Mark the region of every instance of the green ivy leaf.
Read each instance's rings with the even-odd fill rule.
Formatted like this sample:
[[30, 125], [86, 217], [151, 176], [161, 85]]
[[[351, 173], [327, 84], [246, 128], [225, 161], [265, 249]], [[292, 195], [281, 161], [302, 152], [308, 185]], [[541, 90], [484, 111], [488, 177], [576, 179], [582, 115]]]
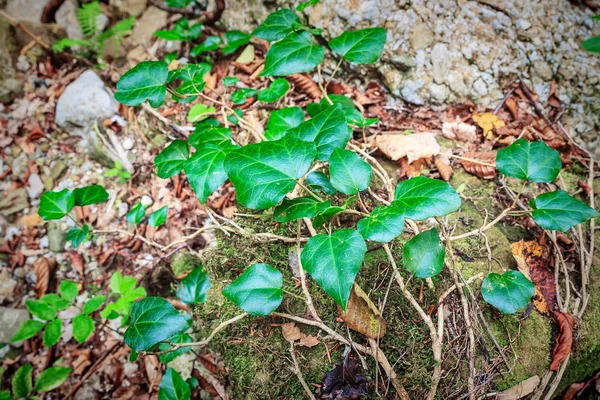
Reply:
[[534, 200], [530, 200], [530, 207], [534, 210], [532, 215], [535, 222], [544, 229], [555, 230], [562, 232], [566, 232], [572, 227], [588, 220], [599, 216], [600, 214], [582, 202], [569, 195], [566, 191], [558, 190], [557, 191], [541, 194]]
[[[168, 353], [162, 354], [159, 356], [160, 362], [164, 364], [168, 364], [176, 358], [185, 353], [189, 352], [193, 348], [189, 347], [181, 347], [177, 349]], [[194, 342], [191, 336], [185, 333], [179, 333], [170, 339], [169, 341], [174, 344], [178, 344], [189, 343]], [[168, 343], [161, 343], [157, 346], [159, 351], [166, 351], [172, 349], [172, 346]]]
[[257, 97], [258, 100], [264, 102], [274, 102], [278, 100], [284, 96], [288, 92], [290, 88], [288, 81], [284, 78], [277, 78], [272, 82], [268, 88], [258, 92]]
[[87, 301], [84, 305], [83, 310], [83, 314], [88, 315], [98, 310], [106, 300], [106, 296], [102, 295], [100, 295], [92, 298]]
[[165, 179], [180, 173], [183, 168], [184, 163], [189, 159], [189, 147], [187, 142], [183, 140], [177, 139], [170, 144], [157, 155], [154, 161], [158, 177]]
[[239, 109], [234, 109], [232, 113], [227, 116], [227, 121], [232, 124], [235, 125], [239, 125], [240, 120], [243, 119], [244, 115], [241, 109], [237, 108]]
[[70, 210], [74, 207], [74, 193], [67, 189], [64, 189], [58, 192], [48, 191], [41, 196], [38, 214], [46, 221], [60, 219], [67, 215]]
[[30, 313], [39, 318], [46, 321], [53, 320], [56, 316], [58, 311], [56, 307], [41, 300], [37, 300], [29, 299], [25, 301], [26, 307]]
[[191, 392], [189, 386], [174, 369], [169, 367], [163, 376], [160, 385], [158, 395], [158, 400], [190, 400], [191, 396]]
[[74, 227], [69, 230], [66, 236], [66, 241], [71, 241], [73, 248], [78, 249], [79, 245], [85, 241], [88, 236], [89, 232], [89, 226], [85, 223], [81, 228], [77, 227]]
[[225, 297], [250, 314], [262, 316], [267, 315], [276, 309], [280, 304], [283, 298], [283, 293], [282, 289], [283, 280], [281, 272], [270, 265], [264, 264], [254, 264], [248, 268], [235, 280], [224, 289], [222, 293]]
[[286, 136], [292, 136], [308, 142], [314, 142], [317, 147], [317, 159], [323, 161], [327, 161], [335, 148], [344, 149], [352, 134], [347, 125], [341, 109], [341, 105], [334, 105], [319, 113], [309, 120], [304, 122], [295, 128], [289, 130]]
[[48, 323], [45, 327], [44, 331], [43, 340], [44, 346], [49, 347], [53, 346], [59, 341], [62, 331], [62, 327], [63, 323], [61, 319], [56, 318]]
[[230, 129], [218, 126], [217, 127], [209, 125], [208, 122], [213, 120], [211, 119], [201, 124], [196, 125], [194, 132], [190, 136], [188, 140], [191, 145], [197, 149], [201, 147], [205, 144], [209, 144], [214, 145], [222, 149], [225, 149], [231, 146], [232, 133]]
[[227, 31], [224, 35], [224, 46], [222, 49], [222, 54], [228, 54], [233, 52], [239, 48], [240, 46], [244, 45], [250, 41], [251, 36], [243, 32], [236, 30]]
[[71, 368], [59, 366], [55, 366], [47, 369], [42, 372], [36, 379], [34, 389], [38, 392], [48, 392], [60, 386], [68, 377], [72, 370]]
[[389, 242], [402, 233], [404, 226], [404, 216], [397, 208], [390, 206], [379, 206], [374, 209], [369, 216], [362, 219], [358, 222], [357, 228], [360, 233], [365, 239], [380, 242]]
[[300, 125], [304, 120], [304, 113], [300, 107], [287, 107], [272, 112], [267, 123], [266, 128], [265, 136], [269, 141], [277, 140], [285, 136], [287, 131]]
[[294, 139], [287, 136], [277, 141], [256, 143], [248, 145], [230, 152], [224, 163], [227, 174], [236, 189], [237, 200], [246, 207], [253, 209], [264, 209], [275, 206], [295, 187], [296, 181], [306, 173], [310, 167], [316, 153], [314, 144]]
[[419, 278], [423, 279], [438, 275], [442, 270], [444, 265], [445, 253], [445, 248], [440, 239], [437, 230], [434, 228], [427, 231], [419, 233], [407, 242], [403, 248], [403, 263], [405, 268]]
[[12, 388], [13, 396], [17, 399], [26, 398], [31, 391], [33, 387], [32, 378], [32, 373], [33, 369], [31, 364], [23, 364], [15, 373], [12, 380]]
[[354, 194], [367, 189], [370, 183], [372, 175], [372, 169], [370, 165], [362, 159], [359, 155], [352, 151], [343, 149], [335, 148], [329, 161], [330, 167], [330, 179], [332, 187], [345, 194]]
[[192, 1], [196, 1], [194, 0], [165, 0], [165, 2], [168, 7], [175, 8], [184, 8], [188, 6]]
[[230, 87], [236, 85], [240, 80], [240, 78], [236, 76], [229, 76], [224, 78], [223, 79], [223, 86], [228, 87]]
[[324, 224], [329, 221], [336, 215], [342, 212], [348, 208], [345, 206], [331, 206], [320, 213], [315, 216], [312, 222], [314, 228], [318, 228]]
[[15, 334], [10, 340], [11, 343], [20, 341], [28, 339], [34, 336], [44, 327], [44, 323], [36, 320], [28, 320], [23, 323]]
[[146, 209], [141, 202], [139, 202], [134, 206], [133, 206], [126, 216], [126, 220], [130, 223], [136, 225], [138, 224], [144, 219], [145, 215]]
[[92, 318], [82, 313], [77, 315], [72, 321], [73, 337], [80, 343], [84, 343], [94, 330], [95, 328], [94, 322]]
[[164, 206], [150, 214], [148, 221], [148, 224], [153, 227], [158, 227], [165, 223], [167, 219], [168, 207], [169, 206]]
[[365, 120], [361, 113], [360, 113], [351, 99], [343, 95], [329, 94], [328, 98], [334, 104], [330, 104], [328, 100], [324, 98], [318, 103], [312, 103], [307, 105], [307, 113], [312, 117], [334, 105], [339, 104], [346, 120], [348, 124], [359, 125]]
[[205, 144], [199, 147], [195, 154], [184, 164], [184, 170], [190, 184], [200, 203], [204, 204], [210, 195], [227, 180], [227, 174], [225, 170], [224, 163], [229, 150], [226, 151], [221, 147], [211, 144]]
[[329, 47], [336, 53], [340, 55], [349, 61], [359, 64], [371, 64], [377, 61], [381, 56], [386, 40], [386, 31], [384, 28], [376, 27], [352, 31], [348, 31], [343, 33], [339, 36], [332, 39], [329, 43]]
[[322, 234], [314, 236], [308, 240], [301, 254], [301, 260], [303, 267], [328, 295], [332, 297], [339, 306], [345, 311], [355, 278], [362, 264], [367, 248], [364, 240], [357, 231], [349, 229], [340, 229], [329, 235]]
[[308, 1], [301, 2], [296, 8], [297, 11], [299, 12], [303, 12], [307, 7], [318, 4], [320, 0], [306, 0]]
[[74, 199], [74, 204], [77, 206], [85, 206], [98, 203], [104, 202], [108, 200], [109, 196], [108, 192], [102, 186], [98, 185], [91, 185], [86, 187], [81, 188], [77, 188], [73, 191]]
[[79, 291], [79, 289], [76, 283], [68, 280], [64, 280], [60, 282], [59, 290], [60, 296], [65, 300], [70, 302], [71, 301], [78, 295]]
[[274, 210], [274, 221], [283, 223], [288, 222], [302, 218], [311, 218], [329, 208], [331, 204], [330, 201], [321, 202], [311, 197], [300, 197], [291, 200], [285, 199]]
[[198, 45], [193, 48], [190, 52], [191, 56], [196, 57], [205, 52], [217, 50], [221, 44], [221, 38], [218, 36], [208, 36], [205, 41]]
[[168, 67], [163, 61], [144, 61], [135, 66], [123, 75], [117, 83], [116, 88], [115, 99], [122, 104], [130, 106], [139, 106], [147, 100], [152, 107], [157, 108], [163, 103], [166, 93], [166, 85], [168, 74]]
[[184, 303], [189, 305], [193, 305], [204, 302], [209, 288], [210, 288], [210, 278], [204, 271], [203, 267], [199, 266], [190, 272], [182, 281], [176, 293], [178, 298]]
[[524, 139], [518, 139], [511, 145], [497, 152], [496, 163], [498, 170], [505, 175], [524, 180], [528, 180], [536, 182], [551, 182], [556, 179], [562, 167], [562, 164], [559, 153], [541, 141], [535, 142], [530, 142]]
[[144, 351], [149, 349], [158, 343], [166, 340], [178, 333], [187, 330], [189, 326], [187, 321], [167, 300], [157, 297], [147, 297], [135, 303], [131, 312], [130, 320], [130, 324], [124, 335], [125, 342], [135, 351]]
[[324, 57], [324, 49], [317, 45], [313, 44], [312, 36], [306, 31], [291, 33], [280, 41], [271, 45], [266, 55], [264, 71], [259, 75], [264, 76], [283, 76], [310, 71], [322, 62]]
[[0, 400], [13, 400], [13, 398], [8, 390], [0, 390]]
[[[176, 78], [182, 81], [182, 82], [175, 90], [176, 95], [178, 95], [182, 98], [184, 102], [190, 102], [197, 98], [197, 96], [187, 96], [201, 93], [204, 89], [205, 85], [205, 75], [211, 71], [211, 66], [206, 63], [200, 63], [198, 64], [189, 64], [177, 72]], [[189, 113], [188, 115], [188, 120], [190, 120]]]
[[327, 194], [331, 195], [335, 195], [337, 192], [335, 188], [331, 184], [329, 177], [322, 172], [318, 171], [314, 171], [309, 174], [306, 178], [306, 183], [311, 189], [316, 190], [320, 190]]
[[506, 314], [514, 314], [517, 310], [526, 306], [534, 294], [534, 284], [519, 271], [511, 270], [501, 275], [495, 273], [491, 273], [487, 275], [482, 284], [481, 292], [485, 301]]
[[264, 22], [255, 29], [251, 34], [255, 36], [270, 42], [276, 41], [282, 39], [294, 31], [293, 27], [295, 23], [300, 23], [299, 17], [291, 9], [284, 8], [272, 13], [268, 15]]
[[255, 96], [257, 92], [257, 90], [248, 88], [242, 88], [232, 93], [231, 98], [232, 102], [235, 104], [244, 104], [248, 98]]
[[586, 50], [590, 52], [596, 53], [600, 53], [600, 36], [596, 36], [586, 40], [582, 43], [582, 47]]
[[197, 39], [201, 36], [202, 32], [202, 23], [193, 24], [190, 28], [188, 19], [182, 16], [176, 23], [171, 30], [160, 30], [154, 33], [155, 36], [163, 39], [171, 41], [175, 40], [184, 41], [191, 41]]
[[448, 184], [442, 181], [424, 177], [414, 177], [398, 184], [395, 190], [395, 199], [392, 203], [393, 206], [398, 208], [407, 218], [414, 220], [422, 220], [427, 218], [446, 215], [457, 210], [461, 204], [461, 199], [454, 189]]

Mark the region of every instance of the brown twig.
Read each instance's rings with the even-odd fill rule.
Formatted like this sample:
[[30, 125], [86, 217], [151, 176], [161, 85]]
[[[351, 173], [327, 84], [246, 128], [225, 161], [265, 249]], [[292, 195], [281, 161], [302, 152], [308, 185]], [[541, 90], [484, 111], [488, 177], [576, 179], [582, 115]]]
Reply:
[[51, 0], [46, 3], [43, 10], [40, 22], [47, 24], [55, 22], [55, 17], [56, 13], [65, 1], [66, 0]]

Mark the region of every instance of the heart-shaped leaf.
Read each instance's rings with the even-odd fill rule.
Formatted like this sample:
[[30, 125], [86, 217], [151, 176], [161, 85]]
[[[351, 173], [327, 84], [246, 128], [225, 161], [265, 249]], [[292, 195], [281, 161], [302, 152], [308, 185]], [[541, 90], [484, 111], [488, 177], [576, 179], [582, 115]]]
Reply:
[[437, 275], [442, 271], [444, 263], [445, 253], [445, 248], [440, 239], [437, 230], [434, 228], [427, 231], [419, 233], [407, 242], [403, 248], [403, 263], [405, 268], [419, 278], [424, 279]]
[[[161, 363], [165, 364], [169, 363], [179, 356], [190, 351], [193, 347], [181, 347], [177, 349], [161, 355], [159, 357]], [[177, 344], [190, 343], [194, 341], [191, 336], [185, 333], [181, 333], [176, 335], [169, 340], [170, 343]], [[167, 343], [159, 343], [158, 350], [162, 352], [163, 351], [171, 350], [172, 348], [171, 344]]]
[[67, 280], [62, 280], [59, 286], [60, 297], [65, 300], [71, 302], [79, 293], [79, 289], [77, 283]]
[[12, 388], [13, 396], [17, 399], [26, 398], [33, 389], [32, 374], [33, 369], [31, 364], [23, 364], [15, 373], [12, 380]]
[[83, 313], [87, 315], [88, 315], [98, 310], [102, 305], [106, 299], [106, 296], [102, 295], [98, 296], [96, 296], [87, 301], [84, 305], [83, 309]]
[[27, 320], [20, 326], [18, 330], [13, 336], [10, 340], [10, 342], [16, 342], [28, 339], [34, 336], [44, 327], [44, 323], [40, 321], [34, 320]]
[[144, 351], [149, 349], [158, 343], [166, 340], [178, 333], [187, 330], [189, 326], [187, 321], [167, 300], [157, 297], [147, 297], [135, 303], [132, 309], [130, 319], [130, 324], [124, 335], [125, 342], [135, 351]]
[[149, 218], [148, 219], [148, 224], [153, 227], [158, 227], [165, 223], [167, 219], [168, 210], [168, 206], [164, 206], [150, 214]]
[[316, 153], [314, 144], [291, 138], [287, 136], [277, 141], [256, 143], [248, 145], [230, 152], [224, 163], [228, 177], [235, 186], [237, 199], [242, 205], [254, 209], [264, 209], [275, 206], [295, 187], [296, 181], [308, 171]]
[[340, 105], [335, 105], [326, 109], [309, 120], [304, 122], [295, 128], [289, 130], [286, 136], [292, 136], [308, 142], [314, 142], [317, 147], [317, 159], [323, 161], [327, 161], [334, 149], [338, 148], [343, 149], [347, 145], [352, 133], [348, 126], [342, 113]]
[[44, 331], [43, 340], [44, 346], [49, 347], [53, 346], [59, 341], [62, 331], [62, 326], [63, 324], [61, 319], [56, 318], [48, 323], [45, 327]]
[[78, 206], [84, 206], [103, 202], [108, 200], [109, 196], [108, 192], [102, 186], [98, 185], [93, 185], [81, 188], [77, 188], [73, 191], [74, 199], [74, 204]]
[[[328, 94], [329, 99], [323, 98], [320, 103], [312, 103], [307, 105], [307, 111], [310, 116], [314, 116], [332, 106], [339, 104], [343, 113], [347, 123], [359, 126], [362, 124], [365, 119], [356, 107], [352, 100], [346, 96], [334, 94]], [[330, 99], [333, 104], [328, 103]]]
[[251, 36], [243, 32], [236, 30], [227, 31], [224, 35], [224, 46], [221, 50], [223, 54], [228, 54], [233, 52], [243, 45], [249, 42], [251, 38]]
[[329, 161], [330, 167], [330, 179], [332, 187], [345, 194], [354, 194], [367, 189], [370, 183], [372, 175], [372, 169], [370, 165], [362, 159], [359, 155], [352, 151], [343, 149], [335, 148], [332, 153]]
[[193, 106], [189, 111], [187, 116], [188, 122], [195, 123], [200, 122], [208, 118], [216, 113], [216, 108], [213, 106], [208, 106], [202, 103], [198, 103]]
[[197, 98], [197, 96], [189, 96], [201, 93], [204, 89], [206, 83], [205, 80], [205, 75], [211, 71], [211, 66], [206, 63], [201, 63], [197, 64], [189, 64], [178, 71], [176, 78], [182, 81], [180, 85], [175, 90], [176, 95], [180, 96], [185, 102], [189, 102]]
[[194, 24], [190, 28], [188, 19], [182, 16], [176, 23], [171, 30], [159, 30], [153, 34], [158, 37], [163, 39], [168, 40], [191, 41], [197, 39], [201, 36], [202, 32], [202, 24], [198, 23]]
[[276, 309], [280, 304], [283, 298], [283, 293], [282, 289], [283, 279], [280, 271], [269, 265], [265, 264], [254, 264], [248, 268], [234, 281], [225, 288], [222, 293], [225, 297], [250, 314], [262, 316], [267, 315]]
[[168, 7], [175, 8], [184, 8], [188, 6], [193, 0], [165, 0], [165, 2]]
[[586, 50], [593, 53], [600, 53], [600, 36], [594, 36], [582, 42], [582, 47]]
[[145, 217], [146, 207], [140, 202], [138, 202], [135, 206], [134, 205], [128, 213], [127, 212], [126, 218], [127, 222], [128, 222], [135, 225], [139, 224], [144, 218]]
[[230, 147], [231, 143], [232, 133], [230, 129], [222, 127], [219, 125], [214, 126], [212, 121], [219, 121], [212, 119], [210, 119], [200, 124], [196, 125], [194, 132], [188, 139], [190, 145], [191, 145], [197, 149], [205, 144], [211, 144], [223, 149]]
[[178, 298], [183, 302], [189, 305], [193, 305], [204, 302], [208, 291], [210, 287], [210, 278], [204, 271], [203, 267], [200, 266], [191, 271], [182, 281], [176, 293]]
[[324, 57], [324, 49], [313, 43], [312, 36], [306, 31], [291, 33], [280, 41], [272, 44], [266, 55], [264, 70], [260, 76], [284, 76], [304, 72], [309, 72], [322, 62]]
[[190, 400], [191, 396], [191, 392], [189, 386], [174, 369], [169, 367], [163, 376], [160, 384], [158, 396], [158, 400]]
[[115, 99], [122, 104], [132, 106], [139, 106], [147, 100], [153, 108], [157, 108], [163, 103], [166, 93], [166, 85], [168, 74], [168, 68], [167, 64], [161, 61], [145, 61], [138, 64], [123, 75], [117, 83], [116, 88]]
[[551, 182], [556, 179], [561, 169], [562, 165], [559, 153], [541, 141], [535, 142], [530, 142], [524, 139], [518, 139], [511, 145], [497, 152], [496, 163], [498, 170], [507, 176], [538, 182]]
[[73, 337], [80, 343], [85, 342], [95, 328], [93, 319], [87, 315], [83, 314], [78, 314], [72, 321]]
[[73, 227], [68, 231], [66, 236], [66, 240], [71, 242], [73, 248], [77, 249], [81, 243], [85, 241], [88, 236], [89, 232], [89, 226], [85, 223], [81, 228], [77, 227]]
[[48, 392], [55, 389], [61, 385], [68, 377], [72, 370], [71, 368], [59, 366], [55, 366], [46, 369], [36, 378], [34, 389], [38, 392]]
[[541, 194], [534, 200], [530, 201], [530, 205], [534, 211], [532, 215], [535, 222], [543, 228], [562, 232], [566, 232], [572, 227], [588, 220], [599, 216], [599, 213], [582, 202], [572, 197], [566, 191], [558, 190], [557, 191]]
[[397, 208], [390, 206], [379, 206], [374, 209], [369, 216], [362, 219], [358, 222], [357, 228], [363, 238], [379, 242], [389, 242], [402, 233], [404, 226], [404, 216]]
[[157, 170], [157, 174], [160, 178], [165, 179], [178, 174], [183, 168], [184, 163], [189, 159], [189, 147], [187, 142], [183, 140], [177, 139], [170, 144], [155, 157], [154, 163]]
[[230, 87], [236, 85], [240, 80], [240, 78], [236, 76], [227, 76], [229, 77], [224, 77], [222, 83], [223, 81], [223, 86], [228, 87]]
[[224, 166], [224, 162], [227, 155], [232, 146], [227, 151], [220, 147], [212, 144], [205, 144], [197, 148], [196, 152], [184, 165], [184, 170], [189, 182], [197, 197], [200, 203], [204, 204], [210, 195], [227, 180], [227, 174]]
[[300, 125], [304, 120], [304, 113], [300, 107], [287, 107], [272, 112], [266, 126], [266, 130], [265, 135], [268, 140], [277, 140], [284, 136], [287, 131]]
[[314, 228], [318, 228], [324, 224], [329, 221], [336, 215], [342, 212], [348, 208], [345, 206], [331, 206], [326, 209], [315, 216], [312, 222]]
[[306, 176], [306, 183], [311, 189], [316, 190], [320, 190], [327, 194], [331, 195], [335, 195], [337, 192], [331, 184], [329, 177], [321, 171], [315, 171]]
[[232, 93], [231, 98], [232, 102], [235, 104], [244, 104], [248, 98], [255, 96], [257, 92], [257, 90], [248, 88], [242, 88]]
[[506, 314], [514, 314], [517, 310], [526, 306], [534, 294], [534, 284], [519, 271], [511, 270], [501, 275], [495, 273], [491, 273], [487, 275], [482, 284], [481, 292], [485, 301]]
[[398, 208], [407, 218], [414, 220], [421, 220], [432, 217], [439, 216], [444, 216], [457, 210], [461, 204], [461, 199], [454, 189], [448, 184], [442, 181], [424, 177], [414, 177], [398, 184], [395, 190], [395, 199], [392, 203], [393, 206]]
[[255, 29], [251, 34], [255, 36], [270, 42], [282, 39], [283, 38], [294, 31], [293, 27], [295, 23], [300, 23], [299, 17], [291, 9], [284, 8], [272, 13], [268, 15], [264, 22]]
[[306, 0], [308, 1], [300, 2], [299, 4], [296, 8], [296, 9], [298, 12], [302, 12], [308, 7], [314, 5], [316, 5], [321, 0]]
[[330, 207], [330, 201], [321, 202], [311, 197], [300, 197], [290, 200], [284, 198], [283, 202], [274, 209], [274, 220], [278, 222], [288, 222], [302, 218], [311, 218]]
[[347, 60], [359, 64], [371, 64], [377, 61], [381, 56], [386, 40], [386, 31], [384, 28], [376, 27], [352, 31], [348, 31], [343, 33], [339, 36], [332, 39], [329, 43], [329, 47], [335, 52], [343, 57]]
[[66, 188], [58, 192], [46, 192], [41, 196], [38, 214], [46, 221], [60, 219], [67, 215], [67, 214], [74, 206], [74, 196], [72, 192]]
[[340, 307], [345, 311], [347, 303], [356, 275], [362, 264], [367, 248], [364, 240], [357, 231], [349, 229], [340, 229], [329, 235], [316, 235], [308, 240], [301, 254], [301, 260], [303, 267], [327, 294], [331, 296]]
[[277, 78], [272, 82], [268, 88], [258, 92], [257, 97], [258, 100], [264, 102], [275, 102], [281, 98], [287, 93], [290, 88], [288, 81], [284, 78]]
[[208, 36], [205, 41], [191, 49], [190, 53], [192, 57], [197, 57], [205, 52], [217, 50], [221, 44], [221, 38], [218, 36]]

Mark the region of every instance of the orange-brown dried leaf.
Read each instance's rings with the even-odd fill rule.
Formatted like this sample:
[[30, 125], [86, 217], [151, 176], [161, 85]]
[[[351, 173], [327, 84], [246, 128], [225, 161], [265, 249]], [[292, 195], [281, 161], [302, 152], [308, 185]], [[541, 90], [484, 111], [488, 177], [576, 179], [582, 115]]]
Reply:
[[339, 306], [338, 311], [340, 317], [347, 325], [351, 329], [365, 335], [369, 338], [374, 339], [380, 338], [384, 336], [386, 331], [386, 322], [382, 317], [378, 309], [375, 305], [368, 297], [366, 293], [355, 283], [349, 299], [344, 313]]
[[34, 288], [38, 297], [45, 295], [48, 291], [49, 284], [50, 280], [51, 266], [49, 261], [45, 258], [40, 258], [35, 261], [33, 267], [34, 274], [35, 274], [37, 279]]
[[522, 240], [511, 245], [513, 256], [517, 262], [518, 268], [524, 275], [534, 283], [535, 287], [534, 303], [537, 309], [542, 313], [547, 313], [554, 310], [557, 301], [556, 284], [554, 273], [548, 266], [548, 262], [543, 247], [536, 241], [526, 241]]
[[554, 314], [559, 325], [559, 332], [556, 338], [552, 354], [552, 362], [549, 368], [552, 371], [556, 372], [561, 364], [567, 357], [570, 354], [573, 342], [573, 330], [575, 322], [573, 317], [570, 314], [562, 313], [555, 311]]
[[444, 156], [444, 158], [438, 156], [437, 158], [436, 156], [434, 163], [440, 174], [440, 175], [444, 181], [449, 181], [453, 173], [453, 169], [452, 168], [449, 164], [447, 160], [446, 161]]
[[[493, 179], [496, 175], [496, 170], [495, 165], [496, 161], [496, 152], [469, 152], [464, 154], [464, 157], [474, 160], [480, 161], [481, 163], [461, 159], [460, 162], [463, 167], [466, 171], [483, 179]], [[488, 165], [486, 164], [493, 164], [494, 166]]]
[[506, 106], [510, 112], [514, 120], [518, 120], [519, 118], [518, 106], [517, 101], [513, 98], [508, 98], [505, 103]]
[[311, 77], [305, 74], [293, 74], [286, 77], [289, 81], [293, 83], [299, 91], [307, 95], [313, 99], [321, 98], [322, 94], [318, 85]]
[[74, 270], [78, 272], [82, 278], [85, 274], [85, 262], [83, 256], [77, 252], [73, 250], [71, 250], [68, 254], [69, 257], [71, 261], [71, 265]]

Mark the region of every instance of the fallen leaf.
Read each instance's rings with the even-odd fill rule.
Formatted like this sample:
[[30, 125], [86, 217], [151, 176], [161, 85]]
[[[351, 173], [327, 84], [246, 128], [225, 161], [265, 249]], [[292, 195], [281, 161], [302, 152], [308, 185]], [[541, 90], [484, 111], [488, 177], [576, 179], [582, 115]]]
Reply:
[[560, 365], [567, 357], [570, 354], [573, 342], [573, 336], [574, 318], [570, 314], [562, 313], [555, 311], [554, 314], [559, 325], [559, 332], [556, 338], [552, 354], [552, 362], [549, 369], [554, 372], [558, 371]]
[[513, 256], [517, 262], [518, 268], [526, 277], [534, 283], [535, 287], [534, 303], [537, 309], [544, 314], [554, 310], [557, 301], [555, 277], [553, 271], [548, 268], [548, 264], [544, 256], [544, 248], [536, 241], [526, 241], [522, 240], [511, 245]]
[[77, 354], [73, 354], [78, 356], [73, 362], [72, 360], [71, 366], [73, 369], [73, 375], [82, 375], [87, 367], [92, 364], [90, 360], [91, 349], [84, 349], [82, 350], [77, 350]]
[[453, 173], [453, 170], [449, 163], [447, 157], [441, 157], [440, 155], [435, 158], [435, 159], [434, 163], [440, 174], [440, 175], [444, 181], [449, 181]]
[[518, 105], [516, 100], [512, 98], [508, 98], [505, 103], [505, 104], [512, 116], [514, 120], [518, 120], [519, 116]]
[[476, 131], [476, 126], [469, 124], [463, 122], [459, 116], [456, 116], [455, 122], [444, 122], [442, 126], [442, 135], [446, 138], [452, 140], [456, 140], [468, 142], [474, 142], [477, 140]]
[[485, 164], [491, 164], [495, 165], [496, 157], [496, 152], [468, 152], [463, 155], [463, 157], [482, 162], [482, 163], [461, 159], [460, 163], [464, 168], [468, 172], [472, 174], [477, 176], [482, 179], [493, 179], [496, 175], [496, 170], [495, 166], [487, 165]]
[[77, 271], [82, 278], [85, 274], [85, 264], [83, 256], [74, 250], [71, 250], [68, 254], [71, 261], [71, 265], [73, 269]]
[[33, 267], [34, 274], [35, 274], [37, 279], [34, 288], [38, 297], [38, 298], [42, 296], [47, 293], [50, 279], [50, 275], [52, 267], [55, 262], [51, 262], [46, 258], [39, 258], [34, 262]]
[[594, 394], [593, 392], [587, 393], [586, 390], [591, 387], [593, 388], [591, 390], [596, 392], [595, 394], [600, 393], [600, 370], [594, 375], [585, 381], [576, 383], [572, 383], [568, 388], [563, 395], [562, 400], [566, 400], [583, 399], [589, 397], [582, 397], [585, 395], [589, 395]]
[[430, 157], [438, 155], [441, 149], [435, 138], [433, 133], [427, 132], [425, 133], [418, 133], [406, 135], [400, 134], [394, 134], [380, 135], [376, 137], [376, 145], [386, 156], [392, 160], [397, 160], [406, 156], [409, 164], [416, 160]]
[[356, 361], [356, 355], [353, 353], [348, 353], [346, 356], [340, 359], [334, 368], [325, 375], [321, 388], [321, 398], [328, 399], [356, 399], [368, 393], [368, 382], [365, 377], [359, 374], [359, 366]]
[[499, 128], [504, 127], [505, 125], [504, 121], [501, 120], [494, 114], [488, 112], [481, 114], [477, 113], [473, 113], [472, 117], [475, 122], [482, 128], [484, 138], [489, 139], [493, 139], [493, 130]]
[[160, 362], [157, 356], [153, 355], [148, 355], [143, 358], [144, 364], [145, 369], [148, 380], [150, 384], [149, 390], [150, 392], [159, 387], [162, 377], [161, 367]]
[[380, 338], [384, 336], [386, 332], [386, 322], [381, 316], [379, 310], [368, 297], [366, 293], [356, 284], [354, 284], [345, 312], [338, 306], [338, 312], [340, 317], [347, 325], [351, 329], [365, 335], [369, 338], [374, 339]]
[[299, 339], [298, 346], [313, 347], [319, 344], [320, 342], [316, 336], [311, 335], [307, 335], [301, 332], [299, 328], [292, 322], [288, 323], [281, 324], [282, 334], [287, 341], [291, 343], [295, 342]]
[[319, 344], [320, 342], [316, 336], [311, 335], [307, 335], [300, 340], [298, 344], [299, 346], [303, 346], [311, 348]]
[[313, 99], [318, 99], [322, 97], [322, 93], [318, 85], [311, 77], [304, 74], [293, 74], [286, 77], [290, 82], [294, 84], [299, 91], [307, 95]]
[[522, 398], [532, 393], [536, 389], [539, 384], [540, 380], [539, 376], [535, 375], [525, 380], [520, 382], [512, 387], [498, 393], [495, 398], [497, 400], [517, 400]]
[[255, 58], [255, 49], [253, 45], [248, 45], [242, 52], [235, 61], [236, 63], [243, 64], [249, 64], [253, 62]]
[[24, 225], [29, 228], [31, 228], [35, 227], [44, 223], [43, 219], [36, 213], [28, 215], [22, 217], [20, 222]]

